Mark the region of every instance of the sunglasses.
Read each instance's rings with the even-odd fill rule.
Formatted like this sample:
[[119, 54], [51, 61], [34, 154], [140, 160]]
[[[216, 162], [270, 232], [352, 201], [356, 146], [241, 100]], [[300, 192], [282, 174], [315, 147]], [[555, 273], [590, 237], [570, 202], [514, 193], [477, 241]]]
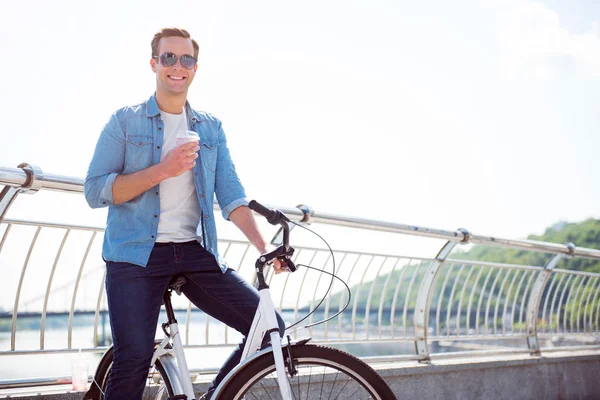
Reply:
[[[170, 67], [174, 66], [177, 62], [178, 58], [176, 54], [170, 52], [166, 52], [158, 56], [152, 56], [156, 59], [159, 59], [160, 63], [165, 67]], [[197, 60], [192, 55], [185, 54], [181, 56], [180, 55], [179, 59], [181, 66], [188, 70], [192, 70], [196, 66]]]

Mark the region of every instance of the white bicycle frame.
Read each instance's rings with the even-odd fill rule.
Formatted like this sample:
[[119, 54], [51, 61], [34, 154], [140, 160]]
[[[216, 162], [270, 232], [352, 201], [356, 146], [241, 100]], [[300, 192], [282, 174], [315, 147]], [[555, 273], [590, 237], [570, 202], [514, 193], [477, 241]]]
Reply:
[[[242, 368], [256, 357], [268, 352], [273, 351], [277, 377], [283, 400], [293, 400], [292, 393], [286, 373], [282, 349], [282, 344], [274, 307], [269, 289], [263, 289], [259, 291], [260, 300], [246, 342], [240, 363], [224, 378], [213, 394], [214, 399], [231, 378]], [[160, 360], [171, 383], [174, 394], [185, 394], [190, 400], [195, 398], [194, 392], [177, 323], [172, 323], [169, 327], [169, 335], [165, 335], [165, 337], [155, 351], [152, 358], [151, 366], [155, 365], [156, 359]], [[271, 347], [261, 350], [263, 339], [266, 334], [270, 334]], [[172, 349], [167, 348], [168, 343], [172, 343]]]
[[[165, 337], [155, 351], [152, 358], [151, 367], [155, 365], [156, 360], [160, 358], [161, 362], [170, 381], [175, 394], [185, 394], [190, 399], [196, 399], [186, 360], [179, 330], [178, 323], [172, 323], [169, 327], [169, 335], [165, 335]], [[172, 342], [172, 348], [167, 350], [166, 346]]]
[[[287, 379], [284, 362], [281, 343], [281, 338], [279, 334], [279, 329], [276, 317], [275, 310], [270, 293], [270, 289], [266, 288], [259, 291], [260, 300], [253, 321], [241, 359], [243, 361], [247, 359], [249, 355], [260, 351], [264, 336], [268, 333], [270, 334], [271, 346], [273, 352], [279, 386], [281, 391], [282, 398], [285, 400], [292, 400], [292, 395], [291, 388]], [[218, 393], [221, 384], [214, 393]]]
[[[296, 270], [290, 258], [294, 250], [289, 245], [289, 220], [281, 212], [268, 209], [253, 200], [248, 204], [249, 208], [264, 216], [273, 225], [280, 224], [283, 231], [283, 245], [270, 253], [262, 255], [257, 261], [256, 268], [259, 285], [259, 304], [252, 323], [241, 358], [241, 362], [226, 376], [213, 393], [213, 398], [217, 397], [220, 392], [230, 379], [251, 360], [252, 355], [261, 354], [269, 351], [273, 352], [277, 378], [283, 400], [292, 400], [292, 391], [287, 377], [276, 315], [269, 288], [264, 279], [263, 270], [266, 264], [276, 257], [284, 261], [291, 271]], [[173, 386], [174, 392], [178, 394], [183, 393], [190, 399], [195, 399], [192, 383], [186, 361], [177, 323], [173, 316], [169, 334], [165, 338], [154, 353], [152, 360], [152, 367], [159, 357], [166, 373]], [[270, 334], [271, 344], [271, 349], [260, 350], [266, 334]], [[172, 354], [175, 351], [177, 369], [172, 361]], [[172, 344], [173, 351], [166, 348], [170, 340]]]

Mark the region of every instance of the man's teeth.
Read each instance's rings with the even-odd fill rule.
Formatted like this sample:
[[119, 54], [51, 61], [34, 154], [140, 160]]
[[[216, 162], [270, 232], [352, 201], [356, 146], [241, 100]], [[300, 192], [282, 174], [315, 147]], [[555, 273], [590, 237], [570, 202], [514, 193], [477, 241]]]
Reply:
[[178, 80], [183, 80], [184, 78], [185, 77], [180, 77], [170, 76], [171, 79]]

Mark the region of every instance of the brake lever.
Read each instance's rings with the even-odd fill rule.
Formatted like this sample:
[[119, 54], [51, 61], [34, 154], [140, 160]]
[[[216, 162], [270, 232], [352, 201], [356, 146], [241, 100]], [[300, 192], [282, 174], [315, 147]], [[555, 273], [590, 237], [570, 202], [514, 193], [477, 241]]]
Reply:
[[268, 253], [262, 254], [260, 259], [264, 264], [262, 265], [272, 265], [274, 259], [278, 259], [281, 264], [281, 268], [285, 268], [291, 272], [295, 272], [297, 270], [297, 266], [292, 262], [291, 258], [295, 250], [291, 245], [286, 252], [283, 246], [281, 246]]
[[298, 269], [291, 259], [291, 256], [287, 255], [281, 255], [283, 256], [278, 256], [277, 258], [280, 262], [282, 267], [290, 271], [290, 272], [294, 272]]

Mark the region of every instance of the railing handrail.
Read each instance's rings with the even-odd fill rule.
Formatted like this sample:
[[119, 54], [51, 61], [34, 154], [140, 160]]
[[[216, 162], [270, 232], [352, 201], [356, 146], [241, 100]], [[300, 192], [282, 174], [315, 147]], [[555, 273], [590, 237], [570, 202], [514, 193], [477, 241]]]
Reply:
[[[564, 254], [571, 256], [600, 260], [600, 250], [580, 247], [576, 247], [572, 244], [561, 244], [521, 239], [508, 239], [491, 236], [477, 235], [470, 233], [466, 229], [450, 230], [445, 230], [385, 221], [346, 216], [328, 213], [317, 213], [312, 210], [308, 212], [299, 206], [295, 208], [283, 207], [276, 207], [288, 215], [309, 221], [339, 226], [397, 233], [441, 239], [454, 242], [467, 243], [496, 246], [555, 254]], [[38, 177], [34, 176], [41, 188], [55, 191], [83, 193], [84, 179], [52, 174], [44, 174]], [[27, 183], [28, 177], [25, 168], [16, 168], [0, 167], [0, 185], [16, 187], [22, 187]], [[215, 200], [215, 209], [220, 209]], [[30, 186], [35, 182], [29, 182]]]
[[[349, 228], [363, 229], [443, 240], [436, 256], [424, 258], [407, 255], [375, 253], [335, 249], [341, 257], [336, 272], [344, 275], [363, 277], [352, 284], [354, 300], [347, 315], [351, 314], [352, 337], [344, 336], [344, 315], [339, 316], [337, 326], [330, 329], [326, 322], [317, 335], [316, 342], [345, 344], [414, 342], [417, 355], [409, 359], [431, 360], [429, 343], [447, 340], [527, 340], [528, 349], [512, 348], [511, 352], [527, 351], [533, 354], [541, 354], [538, 338], [557, 337], [581, 343], [582, 339], [598, 347], [600, 328], [600, 274], [554, 269], [560, 259], [578, 257], [600, 260], [600, 250], [575, 247], [572, 243], [563, 245], [547, 242], [508, 239], [472, 234], [464, 229], [444, 230], [377, 220], [315, 212], [307, 206], [301, 205], [292, 208], [276, 207], [295, 220]], [[49, 190], [67, 193], [84, 193], [84, 179], [43, 173], [39, 167], [21, 163], [18, 168], [0, 168], [0, 184], [5, 186], [0, 192], [0, 222], [6, 228], [0, 239], [0, 253], [15, 225], [37, 228], [29, 244], [27, 257], [22, 267], [12, 310], [11, 348], [0, 355], [52, 354], [58, 352], [73, 352], [72, 335], [78, 289], [87, 275], [92, 276], [94, 300], [93, 348], [84, 348], [86, 352], [103, 351], [97, 336], [101, 315], [103, 336], [105, 314], [100, 314], [102, 308], [104, 275], [100, 278], [95, 269], [82, 274], [90, 248], [106, 228], [98, 226], [32, 221], [6, 217], [7, 211], [20, 193]], [[32, 304], [19, 300], [31, 254], [41, 231], [65, 229], [60, 247], [55, 255], [46, 290], [32, 300], [43, 302], [39, 350], [17, 348], [15, 338], [20, 305]], [[449, 258], [455, 246], [470, 243], [555, 254], [545, 266], [518, 265]], [[54, 291], [66, 290], [71, 300], [65, 312], [69, 316], [67, 349], [45, 348], [45, 322], [50, 297], [54, 298]], [[52, 287], [54, 272], [61, 258], [62, 250], [72, 232], [88, 231], [87, 249], [80, 262], [74, 282]], [[246, 257], [250, 242], [221, 239], [224, 258], [232, 247], [239, 271], [253, 267]], [[209, 342], [210, 318], [204, 324], [205, 344], [190, 344], [191, 303], [187, 305], [185, 341], [187, 347], [206, 347], [232, 345], [225, 330], [224, 343]], [[317, 256], [322, 248], [297, 246], [295, 256], [312, 255], [311, 261], [324, 268], [330, 258]], [[303, 308], [299, 307], [305, 275], [299, 288], [295, 288], [286, 280], [282, 290], [298, 290], [296, 304], [287, 310], [296, 317]], [[326, 318], [339, 307], [328, 298], [323, 314]], [[387, 276], [379, 297], [374, 289], [383, 270]], [[313, 304], [319, 287], [320, 277], [312, 291]], [[344, 297], [341, 293], [337, 301], [341, 310]], [[368, 269], [378, 272], [366, 279]], [[0, 390], [8, 383], [0, 381]], [[30, 379], [25, 385], [35, 383]]]
[[[54, 191], [84, 193], [84, 180], [85, 179], [53, 174], [45, 174], [42, 176], [35, 179], [41, 183], [41, 188]], [[20, 168], [9, 168], [0, 166], [0, 185], [4, 185], [14, 187], [23, 187], [27, 181], [28, 177], [24, 169]]]

